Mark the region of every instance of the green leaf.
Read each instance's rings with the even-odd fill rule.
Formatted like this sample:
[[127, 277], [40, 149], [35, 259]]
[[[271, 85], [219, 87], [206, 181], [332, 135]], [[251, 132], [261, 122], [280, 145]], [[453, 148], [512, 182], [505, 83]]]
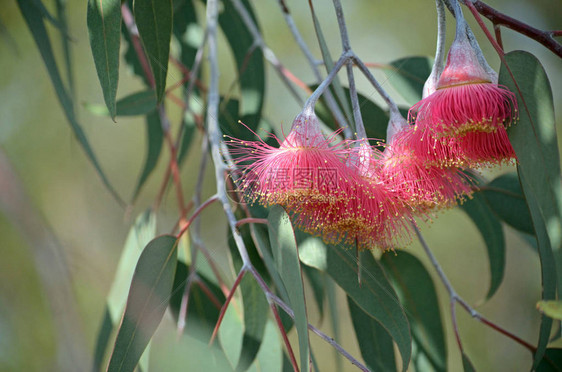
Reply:
[[149, 62], [154, 79], [157, 102], [159, 103], [163, 100], [166, 87], [166, 83], [172, 27], [172, 0], [135, 0], [133, 6], [134, 16], [142, 43]]
[[152, 336], [159, 324], [167, 308], [173, 284], [177, 260], [177, 241], [175, 237], [170, 235], [163, 235], [152, 240], [144, 249], [138, 261], [133, 277], [125, 311], [117, 336], [107, 371], [133, 371]]
[[320, 240], [316, 239], [317, 244], [308, 244], [300, 250], [300, 258], [303, 263], [316, 268], [329, 274], [334, 280], [361, 309], [381, 324], [393, 338], [397, 345], [402, 357], [403, 369], [407, 369], [411, 355], [411, 338], [409, 324], [403, 309], [393, 289], [380, 266], [375, 260], [370, 252], [362, 252], [362, 270], [363, 276], [361, 284], [358, 283], [357, 266], [355, 255], [343, 247], [330, 245], [326, 246]]
[[114, 327], [109, 309], [107, 305], [105, 307], [103, 319], [97, 335], [95, 349], [93, 357], [93, 371], [98, 371], [102, 370], [102, 365], [104, 361], [105, 352], [109, 343], [112, 332]]
[[[562, 291], [562, 224], [561, 220], [562, 202], [562, 187], [560, 183], [560, 165], [554, 117], [553, 99], [549, 81], [541, 64], [532, 54], [521, 51], [513, 51], [504, 56], [517, 83], [517, 87], [505, 65], [500, 68], [499, 83], [504, 85], [516, 94], [519, 108], [520, 122], [509, 129], [509, 137], [518, 159], [518, 168], [522, 189], [529, 207], [538, 243], [542, 274], [543, 300], [553, 300], [558, 282], [559, 296]], [[540, 362], [548, 341], [552, 321], [543, 316], [537, 350], [535, 354], [534, 367]]]
[[[59, 19], [61, 28], [61, 33], [62, 35], [61, 40], [64, 56], [67, 84], [69, 88], [69, 92], [71, 96], [76, 96], [75, 87], [75, 83], [73, 73], [73, 69], [71, 51], [71, 41], [69, 37], [68, 23], [67, 0], [55, 0], [56, 5], [57, 17]], [[1, 30], [1, 24], [0, 27]]]
[[195, 126], [195, 121], [191, 113], [185, 112], [182, 122], [183, 129], [179, 147], [178, 151], [177, 160], [178, 164], [181, 165], [185, 159], [191, 144], [194, 137], [196, 127]]
[[116, 115], [116, 98], [119, 75], [119, 58], [121, 26], [121, 0], [88, 0], [87, 19], [87, 23], [91, 48], [97, 73], [103, 93], [105, 102], [111, 116], [113, 120]]
[[271, 208], [268, 218], [270, 240], [274, 259], [279, 273], [287, 291], [291, 308], [294, 312], [294, 318], [299, 340], [300, 360], [300, 367], [302, 372], [308, 372], [310, 355], [308, 331], [308, 325], [302, 275], [294, 232], [287, 214], [283, 208], [279, 206], [275, 206]]
[[480, 187], [480, 194], [483, 195], [487, 203], [498, 217], [512, 227], [527, 234], [534, 235], [534, 230], [529, 212], [517, 174], [514, 172], [499, 176], [487, 184]]
[[164, 134], [161, 123], [159, 114], [156, 110], [146, 116], [147, 151], [143, 168], [134, 191], [132, 199], [133, 203], [135, 201], [143, 185], [156, 166], [160, 155], [164, 139]]
[[392, 339], [386, 330], [378, 322], [363, 311], [351, 298], [347, 296], [347, 301], [357, 340], [361, 353], [368, 367], [374, 372], [396, 371], [396, 366]]
[[326, 296], [325, 280], [324, 279], [325, 274], [313, 268], [308, 266], [301, 267], [305, 275], [308, 280], [308, 282], [312, 288], [313, 293], [317, 306], [320, 317], [322, 319], [324, 315], [324, 300]]
[[402, 96], [406, 100], [408, 104], [413, 105], [422, 99], [423, 89], [425, 82], [430, 75], [433, 62], [431, 58], [425, 57], [406, 57], [394, 61], [389, 64], [393, 67], [383, 69], [390, 83]]
[[387, 252], [381, 258], [381, 262], [386, 272], [392, 279], [407, 314], [413, 336], [419, 349], [425, 354], [435, 371], [445, 371], [447, 367], [447, 353], [443, 326], [435, 287], [430, 275], [417, 257], [405, 251]]
[[540, 362], [536, 370], [538, 372], [562, 372], [562, 349], [558, 348], [549, 348], [545, 350], [545, 354], [543, 358]]
[[74, 133], [90, 161], [91, 161], [105, 186], [122, 207], [126, 204], [124, 203], [110, 183], [102, 169], [93, 151], [85, 134], [76, 117], [72, 98], [68, 93], [63, 84], [54, 56], [50, 40], [43, 19], [43, 14], [32, 4], [25, 0], [18, 0], [18, 5], [38, 48], [53, 85], [59, 101], [69, 122]]
[[471, 219], [479, 231], [486, 245], [490, 270], [490, 286], [485, 299], [490, 299], [496, 292], [503, 280], [504, 276], [506, 262], [505, 253], [505, 239], [503, 229], [501, 223], [486, 202], [485, 198], [480, 192], [476, 192], [471, 199], [464, 202], [460, 207]]
[[[232, 4], [231, 0], [226, 0], [222, 2], [224, 9], [220, 14], [218, 18], [220, 26], [234, 55], [240, 90], [241, 95], [239, 112], [234, 123], [236, 123], [240, 120], [253, 130], [255, 131], [260, 123], [265, 94], [265, 67], [263, 54], [260, 48], [256, 48], [254, 44], [254, 39]], [[248, 0], [241, 0], [242, 3], [259, 29], [259, 25]]]
[[550, 317], [554, 319], [562, 320], [562, 301], [539, 301], [537, 304], [537, 309], [541, 312]]
[[[244, 314], [244, 333], [241, 342], [241, 352], [236, 356], [237, 364], [236, 371], [246, 371], [254, 361], [262, 342], [269, 311], [269, 304], [261, 288], [252, 275], [245, 275], [240, 283], [240, 288], [242, 295]], [[240, 232], [244, 241], [249, 256], [252, 263], [266, 282], [270, 281], [265, 270], [264, 264], [262, 263], [258, 252], [251, 237], [249, 225], [240, 227]], [[243, 262], [238, 251], [230, 229], [228, 229], [229, 239], [228, 241], [234, 268], [239, 273], [243, 266]]]
[[465, 353], [462, 353], [462, 363], [464, 372], [474, 372], [476, 371], [472, 363], [468, 357]]
[[276, 324], [271, 320], [269, 320], [266, 325], [262, 345], [259, 351], [255, 362], [253, 363], [258, 371], [277, 372], [281, 372], [282, 368], [283, 351], [280, 339], [280, 335], [278, 333]]
[[202, 40], [203, 30], [197, 20], [197, 14], [192, 0], [174, 0], [173, 25], [173, 35], [178, 40], [180, 48], [180, 61], [186, 66], [190, 68], [194, 63], [198, 47]]
[[112, 322], [113, 324], [117, 324], [120, 320], [123, 314], [127, 300], [127, 296], [135, 270], [135, 267], [146, 245], [155, 237], [156, 231], [156, 215], [150, 210], [148, 210], [137, 217], [133, 225], [129, 231], [116, 271], [115, 275], [107, 300]]
[[[371, 100], [358, 92], [358, 97], [360, 105], [360, 109], [365, 126], [367, 137], [371, 139], [382, 140], [386, 140], [386, 132], [389, 120], [389, 115], [379, 106]], [[337, 130], [338, 126], [327, 106], [323, 97], [323, 95], [317, 104], [316, 103], [315, 111], [319, 118], [333, 130]], [[350, 93], [349, 88], [345, 87], [343, 89], [348, 104], [351, 105]], [[372, 145], [376, 145], [376, 140]], [[313, 90], [316, 86], [312, 86]]]

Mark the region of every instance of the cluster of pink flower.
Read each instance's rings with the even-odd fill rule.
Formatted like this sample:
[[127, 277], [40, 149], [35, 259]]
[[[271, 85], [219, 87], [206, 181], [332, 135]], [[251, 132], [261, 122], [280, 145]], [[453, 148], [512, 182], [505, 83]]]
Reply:
[[467, 38], [459, 38], [450, 47], [446, 66], [435, 84], [426, 84], [425, 97], [410, 109], [408, 122], [404, 119], [391, 121], [392, 131], [382, 152], [371, 146], [366, 139], [336, 141], [337, 132], [327, 139], [322, 133], [312, 108], [308, 107], [297, 116], [287, 137], [276, 148], [261, 141], [242, 141], [231, 137], [227, 142], [238, 167], [243, 170], [236, 183], [249, 202], [258, 202], [264, 205], [281, 204], [290, 214], [294, 225], [311, 234], [321, 236], [326, 242], [355, 245], [362, 249], [377, 247], [385, 249], [405, 243], [409, 237], [410, 220], [416, 215], [426, 215], [433, 210], [453, 206], [472, 194], [473, 184], [464, 169], [504, 163], [516, 159], [505, 129], [518, 117], [515, 95], [504, 87], [498, 86], [493, 76], [483, 68]]

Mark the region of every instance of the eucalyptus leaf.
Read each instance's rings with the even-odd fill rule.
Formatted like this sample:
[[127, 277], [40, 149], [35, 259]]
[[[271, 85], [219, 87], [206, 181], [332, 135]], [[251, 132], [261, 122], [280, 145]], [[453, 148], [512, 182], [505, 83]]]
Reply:
[[294, 318], [299, 340], [300, 360], [300, 369], [304, 372], [308, 372], [309, 368], [310, 352], [308, 330], [308, 322], [302, 275], [299, 259], [295, 236], [288, 216], [284, 209], [278, 205], [271, 208], [268, 218], [269, 233], [272, 251], [276, 266], [287, 291], [291, 307], [294, 313]]
[[505, 242], [504, 232], [500, 222], [487, 203], [485, 197], [479, 192], [475, 192], [472, 198], [462, 203], [460, 207], [470, 218], [478, 229], [483, 239], [487, 249], [488, 259], [490, 271], [490, 286], [485, 299], [490, 299], [496, 292], [503, 281], [506, 263]]
[[133, 194], [132, 201], [134, 202], [138, 196], [142, 187], [156, 166], [161, 152], [164, 140], [164, 134], [159, 114], [156, 110], [146, 115], [145, 124], [146, 130], [147, 148], [145, 160], [143, 167]]
[[[504, 56], [510, 70], [503, 64], [500, 70], [499, 82], [516, 94], [520, 117], [517, 124], [508, 129], [509, 138], [518, 158], [518, 170], [522, 188], [532, 219], [537, 239], [541, 264], [543, 290], [542, 300], [553, 300], [558, 285], [559, 295], [562, 290], [562, 224], [561, 220], [562, 200], [562, 187], [560, 183], [560, 165], [554, 116], [553, 99], [549, 81], [544, 69], [536, 57], [529, 53], [521, 51], [513, 51]], [[552, 320], [543, 315], [537, 349], [534, 361], [534, 367], [538, 366], [548, 342]]]
[[381, 263], [392, 280], [407, 314], [413, 337], [417, 346], [424, 354], [435, 371], [447, 371], [447, 351], [444, 330], [436, 290], [432, 278], [418, 258], [405, 251], [399, 251], [395, 253], [387, 252], [381, 258]]
[[432, 64], [432, 59], [427, 57], [406, 57], [394, 61], [390, 63], [391, 68], [384, 68], [383, 70], [387, 77], [390, 84], [401, 94], [408, 104], [413, 105], [422, 99], [423, 87], [431, 72]]
[[396, 371], [396, 364], [392, 339], [386, 330], [374, 319], [367, 314], [351, 299], [347, 296], [347, 301], [357, 340], [361, 353], [368, 367], [374, 372]]
[[98, 76], [102, 89], [105, 101], [111, 117], [114, 119], [117, 113], [116, 104], [116, 98], [119, 75], [119, 59], [120, 45], [121, 23], [121, 0], [88, 0], [87, 17], [87, 23], [90, 40], [90, 44]]
[[401, 305], [381, 266], [375, 260], [370, 252], [362, 253], [362, 267], [363, 279], [358, 284], [357, 267], [357, 262], [354, 254], [350, 251], [341, 246], [325, 245], [317, 238], [316, 244], [308, 244], [300, 250], [300, 258], [303, 263], [316, 268], [329, 274], [332, 278], [363, 311], [376, 320], [383, 326], [396, 342], [403, 361], [403, 370], [407, 369], [411, 355], [411, 338], [409, 322]]
[[142, 42], [154, 79], [157, 102], [159, 103], [163, 100], [165, 91], [172, 29], [172, 19], [173, 13], [171, 0], [135, 0], [133, 4], [134, 15], [140, 38]]
[[133, 371], [138, 363], [141, 356], [157, 328], [166, 310], [171, 294], [177, 262], [177, 241], [175, 237], [170, 235], [162, 235], [152, 240], [144, 249], [138, 260], [133, 277], [124, 315], [122, 319], [108, 367], [108, 372], [119, 371]]

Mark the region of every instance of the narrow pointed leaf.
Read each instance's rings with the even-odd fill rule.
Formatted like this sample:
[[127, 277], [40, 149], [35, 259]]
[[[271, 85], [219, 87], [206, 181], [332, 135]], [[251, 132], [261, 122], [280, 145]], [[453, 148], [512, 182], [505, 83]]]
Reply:
[[172, 0], [135, 0], [133, 6], [134, 16], [142, 43], [149, 62], [154, 79], [157, 102], [160, 103], [164, 97], [168, 67], [171, 35], [172, 35]]
[[56, 0], [56, 5], [57, 17], [60, 22], [62, 38], [61, 36], [61, 42], [64, 54], [65, 68], [67, 84], [70, 96], [75, 96], [75, 84], [73, 70], [71, 45], [71, 41], [69, 37], [68, 23], [67, 0]]
[[164, 139], [164, 132], [163, 132], [159, 114], [156, 110], [146, 116], [146, 124], [147, 150], [144, 165], [137, 183], [132, 200], [135, 201], [142, 187], [156, 166], [160, 155]]
[[462, 353], [462, 363], [464, 372], [475, 372], [476, 370], [472, 364], [472, 363], [468, 357], [465, 353]]
[[562, 348], [547, 348], [544, 357], [540, 362], [536, 370], [538, 372], [562, 372]]
[[471, 199], [464, 202], [460, 207], [471, 219], [479, 231], [486, 245], [490, 270], [490, 284], [486, 299], [491, 298], [495, 293], [503, 281], [506, 263], [505, 250], [505, 239], [503, 229], [501, 223], [486, 202], [485, 198], [480, 192], [476, 192]]
[[357, 265], [355, 254], [341, 246], [324, 245], [319, 239], [315, 239], [318, 244], [307, 244], [305, 249], [300, 250], [300, 258], [303, 263], [316, 268], [329, 274], [334, 280], [362, 310], [381, 324], [396, 342], [403, 361], [403, 370], [407, 369], [411, 355], [411, 339], [409, 323], [402, 307], [382, 268], [375, 260], [370, 252], [364, 252], [362, 259], [362, 269], [363, 277], [360, 285], [358, 282]]
[[18, 4], [21, 12], [35, 41], [53, 85], [58, 99], [61, 105], [75, 135], [106, 187], [121, 206], [125, 205], [111, 184], [103, 171], [75, 114], [73, 101], [63, 84], [54, 56], [50, 40], [43, 19], [42, 13], [32, 4], [28, 1], [22, 0], [18, 0]]
[[302, 276], [295, 236], [288, 216], [284, 209], [278, 206], [274, 206], [270, 211], [268, 218], [269, 224], [269, 231], [271, 246], [277, 269], [287, 290], [291, 308], [294, 312], [296, 329], [298, 334], [300, 355], [300, 369], [304, 372], [308, 372], [310, 355], [308, 331], [308, 324]]
[[90, 44], [98, 77], [101, 85], [105, 102], [111, 116], [114, 119], [116, 115], [116, 98], [119, 75], [119, 59], [121, 28], [121, 4], [120, 0], [88, 0], [87, 23], [90, 40]]
[[386, 330], [378, 322], [363, 311], [351, 298], [347, 297], [347, 301], [357, 340], [361, 353], [368, 367], [374, 372], [396, 371], [396, 366], [393, 343], [392, 339]]
[[144, 249], [138, 261], [133, 277], [124, 315], [118, 333], [108, 367], [108, 371], [133, 371], [162, 318], [169, 302], [174, 279], [177, 260], [177, 241], [175, 237], [170, 235], [163, 235], [152, 240]]
[[[499, 76], [499, 83], [504, 85], [516, 94], [519, 108], [520, 121], [509, 129], [509, 137], [518, 159], [518, 170], [522, 188], [529, 207], [537, 239], [541, 264], [543, 292], [542, 300], [554, 299], [556, 288], [562, 291], [562, 223], [561, 219], [562, 203], [562, 187], [560, 183], [560, 165], [554, 116], [553, 99], [549, 81], [541, 64], [532, 54], [521, 51], [514, 51], [506, 54], [505, 58], [516, 81], [516, 85], [506, 67], [502, 65]], [[539, 364], [548, 342], [552, 320], [543, 315], [537, 350], [535, 354], [534, 368]]]
[[395, 253], [390, 252], [382, 255], [381, 262], [387, 274], [391, 277], [408, 317], [413, 337], [418, 348], [425, 355], [435, 371], [445, 371], [447, 367], [447, 352], [444, 332], [437, 295], [434, 284], [429, 274], [417, 257], [405, 251], [399, 251]]
[[408, 104], [413, 105], [422, 99], [423, 87], [431, 72], [432, 64], [432, 59], [427, 57], [409, 57], [396, 60], [390, 63], [391, 68], [383, 68], [384, 73], [388, 77], [388, 81], [407, 102]]
[[[241, 96], [240, 97], [240, 107], [234, 122], [237, 123], [239, 119], [253, 130], [256, 130], [261, 120], [261, 115], [264, 102], [265, 92], [265, 66], [263, 54], [260, 48], [255, 47], [254, 40], [250, 32], [245, 25], [239, 14], [232, 4], [231, 0], [226, 0], [222, 2], [224, 9], [219, 15], [218, 21], [221, 28], [234, 56], [238, 77]], [[252, 9], [251, 3], [247, 0], [241, 0], [242, 3], [259, 29], [259, 25]], [[240, 138], [247, 138], [249, 133], [245, 133], [245, 137], [237, 137]]]
[[114, 327], [108, 305], [106, 305], [104, 310], [104, 314], [103, 319], [96, 338], [96, 343], [94, 352], [93, 357], [93, 371], [98, 371], [102, 370], [102, 366], [104, 359], [107, 347], [110, 341], [110, 338]]
[[534, 230], [531, 217], [521, 187], [519, 179], [515, 172], [502, 175], [496, 178], [487, 184], [482, 186], [480, 192], [484, 197], [486, 202], [498, 217], [512, 227], [526, 234], [534, 235]]
[[258, 371], [278, 372], [282, 372], [283, 349], [281, 343], [281, 338], [277, 330], [275, 323], [271, 320], [269, 320], [266, 325], [263, 338], [263, 342], [256, 359], [254, 365]]

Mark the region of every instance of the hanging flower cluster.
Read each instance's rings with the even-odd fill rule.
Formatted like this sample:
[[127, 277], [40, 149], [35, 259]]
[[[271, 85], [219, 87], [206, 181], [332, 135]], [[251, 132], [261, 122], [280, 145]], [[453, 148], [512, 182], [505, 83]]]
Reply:
[[279, 147], [271, 146], [263, 141], [244, 141], [229, 137], [227, 142], [238, 168], [242, 170], [235, 182], [248, 203], [258, 202], [265, 206], [280, 204], [289, 212], [295, 226], [330, 243], [342, 243], [365, 249], [376, 247], [385, 249], [405, 244], [409, 239], [412, 216], [426, 216], [433, 211], [454, 206], [471, 196], [474, 186], [465, 169], [487, 166], [513, 161], [516, 156], [507, 136], [506, 128], [517, 119], [517, 107], [514, 93], [494, 83], [495, 77], [482, 66], [464, 31], [460, 33], [457, 28], [457, 35], [449, 51], [445, 67], [434, 85], [426, 84], [425, 97], [410, 109], [407, 121], [399, 115], [391, 115], [387, 142], [383, 152], [371, 146], [366, 139], [337, 141], [338, 131], [327, 138], [323, 135], [312, 105], [307, 105], [304, 111], [296, 117], [289, 133], [283, 141], [277, 140]]

